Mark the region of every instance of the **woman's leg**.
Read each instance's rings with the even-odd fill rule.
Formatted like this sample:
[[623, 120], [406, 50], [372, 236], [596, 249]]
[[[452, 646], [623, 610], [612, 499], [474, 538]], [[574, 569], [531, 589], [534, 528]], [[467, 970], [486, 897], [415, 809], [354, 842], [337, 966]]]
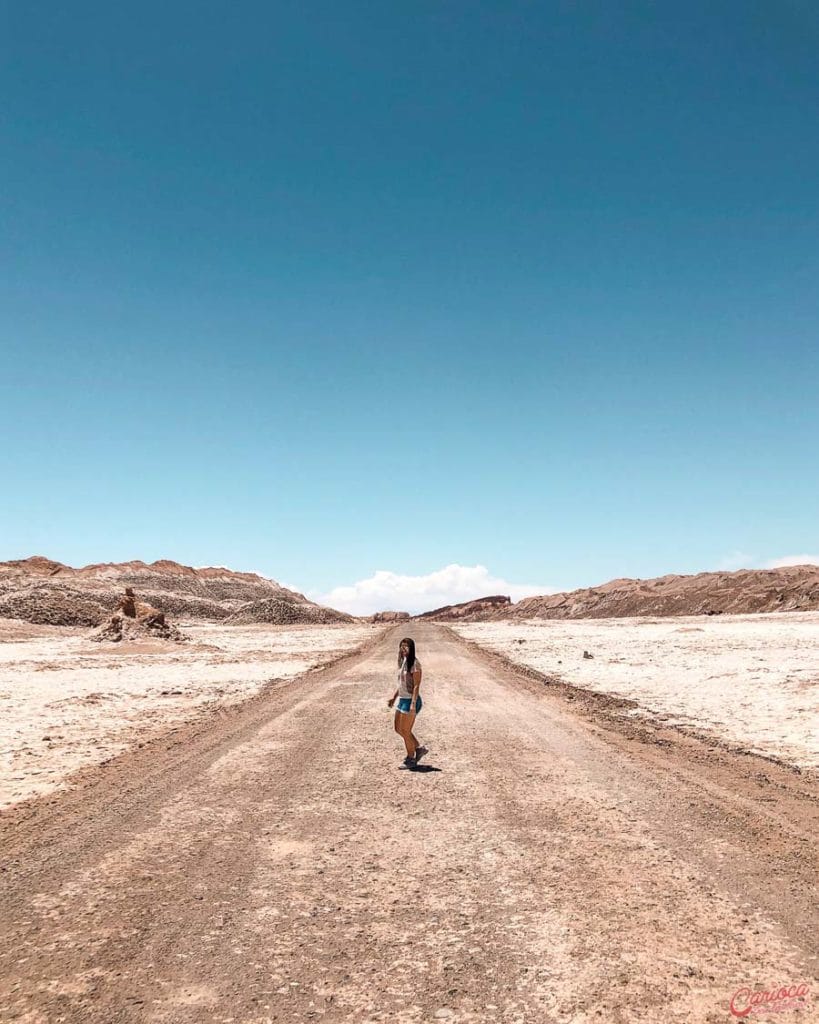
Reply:
[[[415, 736], [412, 730], [410, 734], [416, 748], [419, 748], [421, 745], [419, 740]], [[417, 716], [417, 711], [413, 716], [413, 725], [415, 719]], [[420, 695], [419, 698], [420, 701]]]
[[408, 757], [414, 757], [417, 744], [412, 734], [412, 726], [416, 717], [414, 712], [405, 713], [400, 713], [401, 723], [401, 735], [404, 740]]
[[394, 718], [394, 729], [401, 737], [407, 747], [407, 753], [409, 757], [409, 745], [406, 737], [404, 733], [405, 729], [404, 720], [407, 716], [400, 711], [396, 710]]
[[394, 728], [404, 741], [407, 749], [407, 756], [411, 756], [409, 742], [405, 734], [405, 724], [404, 720], [407, 716], [397, 709], [394, 716]]

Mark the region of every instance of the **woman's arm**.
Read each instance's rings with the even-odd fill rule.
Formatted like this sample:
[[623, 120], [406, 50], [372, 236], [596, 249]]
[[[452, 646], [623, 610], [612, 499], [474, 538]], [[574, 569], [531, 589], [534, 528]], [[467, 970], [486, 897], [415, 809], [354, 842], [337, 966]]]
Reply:
[[413, 693], [410, 707], [412, 711], [416, 710], [416, 706], [422, 674], [421, 669], [414, 669], [412, 673], [413, 689]]

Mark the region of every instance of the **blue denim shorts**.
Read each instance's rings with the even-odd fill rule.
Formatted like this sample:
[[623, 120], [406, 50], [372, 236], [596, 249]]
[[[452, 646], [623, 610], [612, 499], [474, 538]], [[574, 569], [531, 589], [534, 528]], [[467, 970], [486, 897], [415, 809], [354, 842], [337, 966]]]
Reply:
[[[409, 713], [411, 710], [412, 698], [408, 697], [400, 697], [398, 701], [397, 710], [404, 713]], [[423, 703], [420, 694], [419, 694], [416, 701], [416, 713], [420, 713]]]

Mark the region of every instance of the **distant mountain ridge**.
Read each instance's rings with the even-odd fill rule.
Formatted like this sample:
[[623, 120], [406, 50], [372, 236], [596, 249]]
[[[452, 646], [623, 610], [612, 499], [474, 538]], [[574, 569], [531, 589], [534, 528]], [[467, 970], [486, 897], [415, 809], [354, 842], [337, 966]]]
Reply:
[[511, 603], [508, 598], [487, 597], [421, 614], [414, 618], [438, 621], [484, 621], [539, 618], [548, 619], [629, 617], [790, 611], [819, 609], [819, 565], [803, 565], [764, 570], [739, 570], [735, 572], [715, 572], [690, 575], [671, 575], [650, 579], [616, 579], [598, 586], [549, 595], [535, 596]]
[[416, 619], [429, 619], [446, 621], [461, 620], [476, 620], [480, 617], [486, 616], [498, 617], [504, 609], [509, 609], [512, 605], [510, 596], [493, 595], [453, 605], [444, 606], [415, 616]]
[[137, 560], [120, 563], [101, 563], [75, 568], [42, 556], [0, 563], [0, 617], [62, 625], [97, 625], [107, 618], [126, 587], [131, 587], [144, 600], [172, 616], [212, 620], [233, 620], [237, 622], [350, 622], [353, 616], [317, 605], [303, 595], [255, 573], [238, 572], [222, 567], [196, 568], [165, 559], [149, 563]]
[[[0, 563], [0, 618], [16, 618], [48, 624], [94, 626], [106, 621], [126, 587], [132, 587], [139, 597], [174, 618], [216, 620], [235, 623], [355, 622], [354, 616], [312, 603], [304, 595], [256, 573], [240, 572], [217, 566], [195, 568], [166, 559], [150, 562], [99, 563], [75, 568], [39, 555], [25, 559]], [[412, 618], [429, 621], [483, 621], [538, 618], [545, 619], [594, 618], [769, 612], [819, 609], [819, 565], [802, 565], [774, 569], [664, 576], [652, 579], [615, 579], [601, 585], [555, 594], [530, 597], [514, 603], [504, 595], [494, 595], [421, 613]], [[372, 621], [401, 621], [406, 613], [389, 612], [367, 617]]]

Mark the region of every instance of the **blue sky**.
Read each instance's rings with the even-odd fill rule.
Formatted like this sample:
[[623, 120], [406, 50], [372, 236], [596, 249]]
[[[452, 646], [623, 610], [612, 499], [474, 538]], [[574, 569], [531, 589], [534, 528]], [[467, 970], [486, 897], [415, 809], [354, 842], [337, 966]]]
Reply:
[[70, 563], [158, 557], [260, 571], [313, 594], [361, 604], [368, 589], [381, 601], [461, 599], [490, 584], [521, 592], [590, 585], [612, 578], [763, 564], [819, 550], [817, 276], [819, 268], [819, 16], [807, 2], [691, 4], [519, 2], [101, 4], [4, 4], [1, 29], [0, 416], [0, 559], [42, 553]]

